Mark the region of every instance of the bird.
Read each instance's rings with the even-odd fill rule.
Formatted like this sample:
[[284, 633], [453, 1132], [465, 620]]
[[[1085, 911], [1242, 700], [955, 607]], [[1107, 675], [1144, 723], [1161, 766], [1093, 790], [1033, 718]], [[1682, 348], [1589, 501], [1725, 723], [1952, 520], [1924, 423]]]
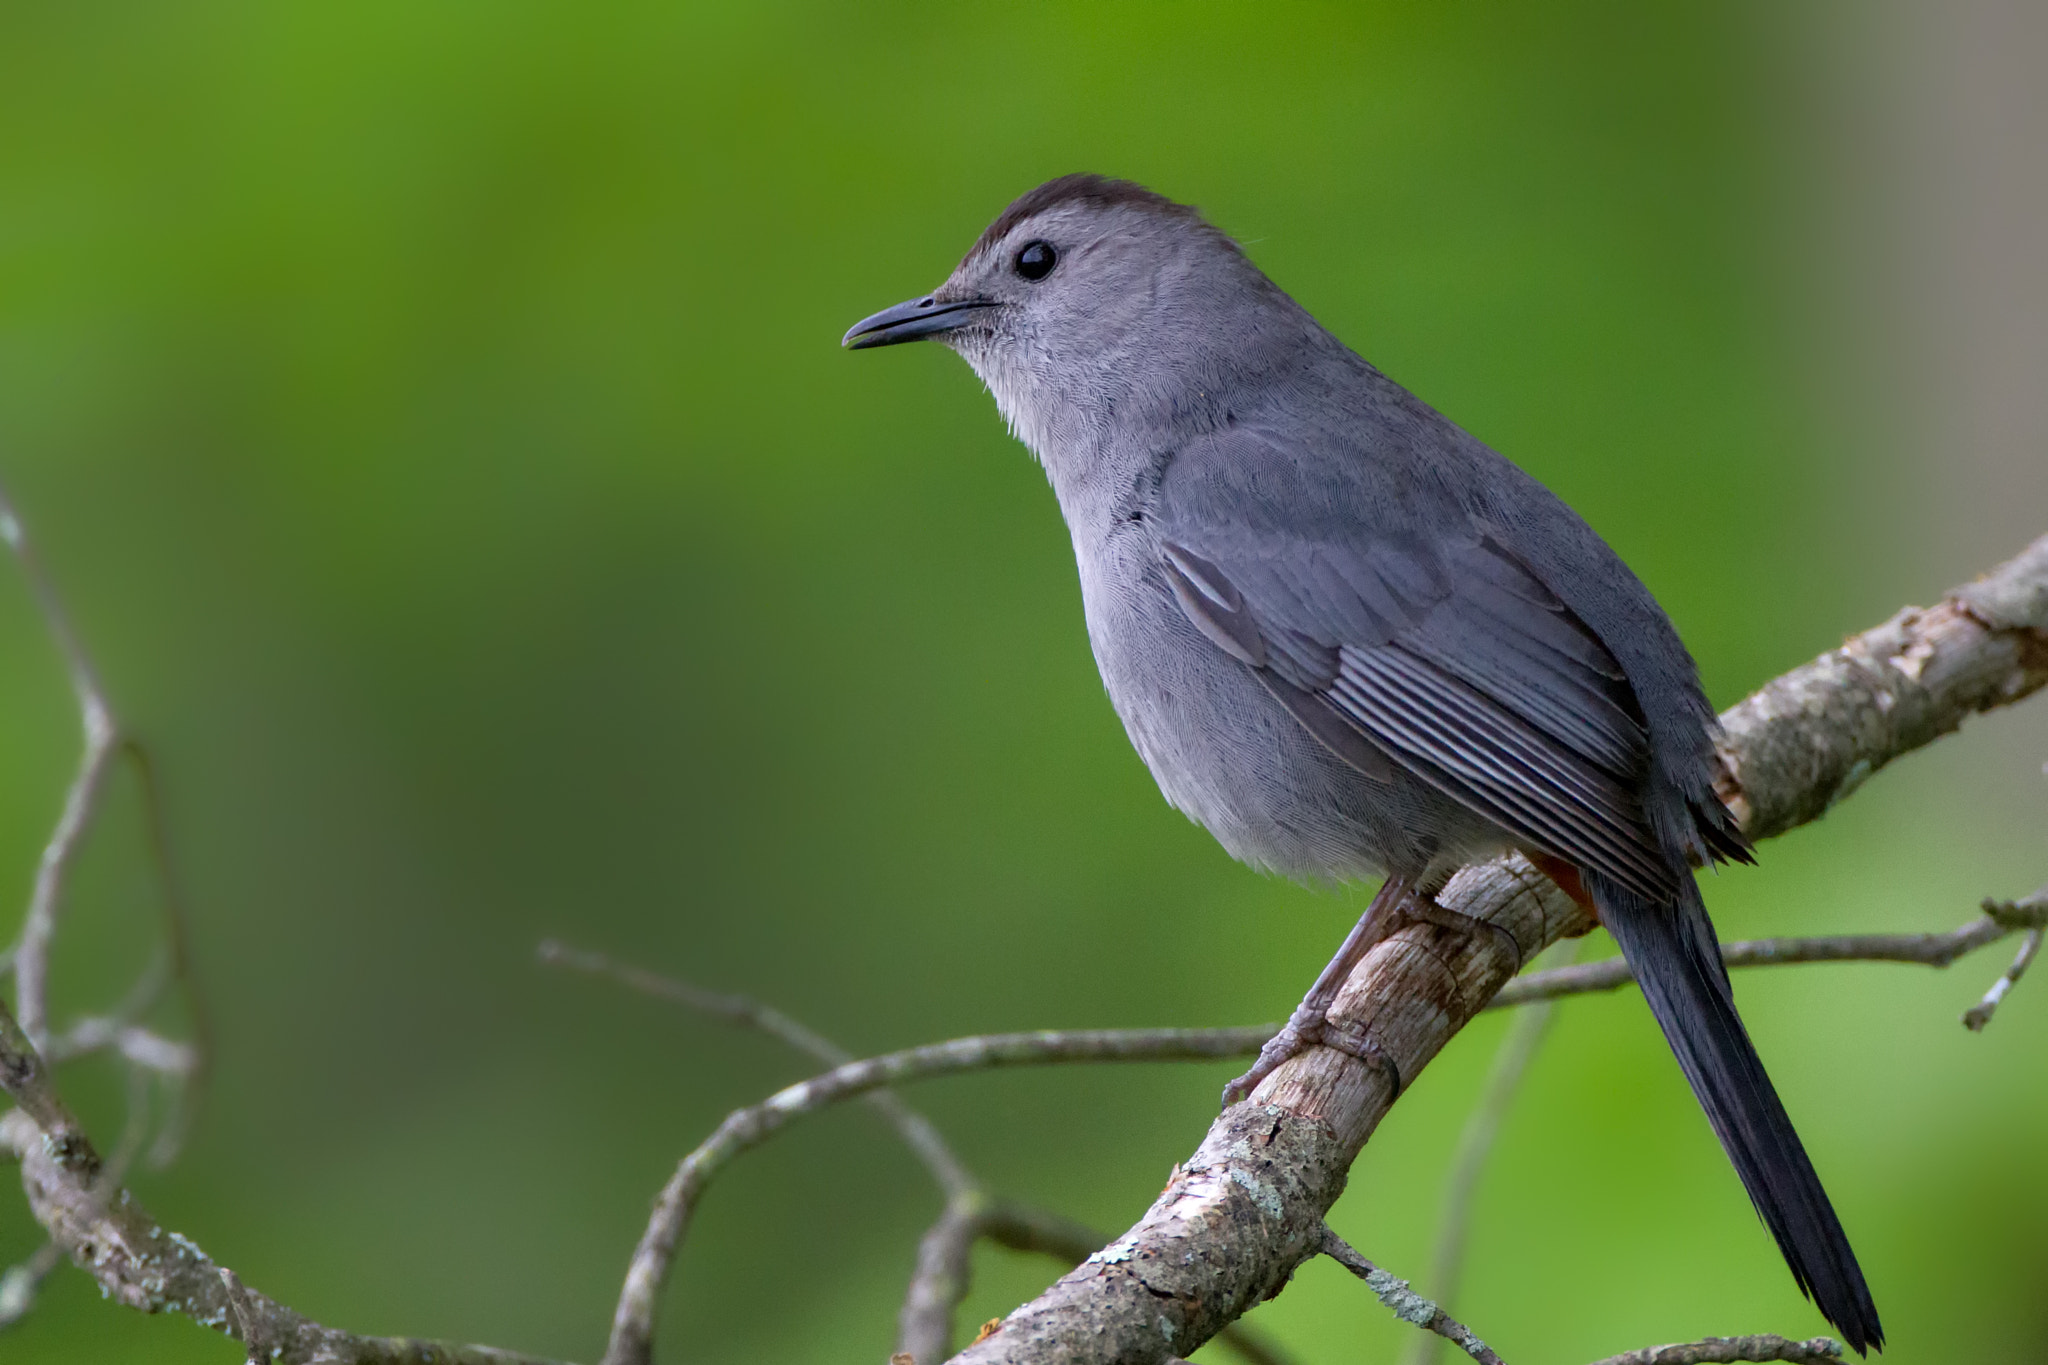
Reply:
[[1741, 1020], [1694, 869], [1754, 855], [1715, 787], [1717, 722], [1689, 653], [1662, 607], [1605, 541], [1550, 490], [1375, 368], [1319, 323], [1200, 212], [1128, 180], [1074, 173], [1037, 186], [1004, 208], [939, 288], [861, 320], [842, 339], [851, 350], [931, 338], [958, 353], [987, 387], [1009, 429], [1040, 461], [1073, 540], [1089, 641], [1112, 705], [1163, 794], [1246, 865], [1308, 881], [1384, 880], [1359, 922], [1254, 1068], [1224, 1091], [1228, 1105], [1311, 1042], [1385, 1061], [1371, 1038], [1324, 1026], [1338, 987], [1372, 944], [1414, 919], [1482, 929], [1435, 900], [1452, 871], [1475, 860], [1519, 850], [1590, 911], [1617, 942], [1700, 1105], [1801, 1290], [1859, 1354], [1884, 1345], [1880, 1318], [1846, 1233]]

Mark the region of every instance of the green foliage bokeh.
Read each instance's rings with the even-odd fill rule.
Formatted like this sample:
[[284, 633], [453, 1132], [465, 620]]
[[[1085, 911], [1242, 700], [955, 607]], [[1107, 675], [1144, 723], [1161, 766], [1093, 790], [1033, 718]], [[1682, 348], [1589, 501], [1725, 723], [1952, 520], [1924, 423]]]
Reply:
[[[1007, 199], [1055, 173], [1096, 168], [1199, 203], [1306, 305], [1382, 367], [1549, 482], [1609, 536], [1673, 612], [1721, 705], [1917, 594], [1943, 588], [1832, 510], [1843, 484], [1874, 480], [1877, 529], [1907, 514], [1880, 472], [1836, 466], [1792, 376], [1776, 231], [1797, 172], [1776, 134], [1790, 98], [1756, 13], [1718, 5], [1207, 5], [81, 2], [0, 10], [0, 464], [124, 716], [156, 749], [220, 1045], [214, 1090], [182, 1161], [134, 1182], [149, 1208], [271, 1294], [330, 1324], [594, 1359], [649, 1194], [725, 1111], [807, 1071], [771, 1044], [534, 964], [545, 935], [770, 1001], [859, 1052], [1021, 1026], [1238, 1023], [1282, 1014], [1357, 910], [1357, 900], [1256, 878], [1162, 804], [1103, 700], [1082, 630], [1069, 547], [1043, 480], [959, 362], [935, 347], [848, 356], [835, 343], [854, 318], [933, 285]], [[2030, 981], [1981, 1038], [1953, 1022], [2003, 962], [1989, 954], [1945, 975], [1878, 965], [1745, 976], [1744, 1008], [1863, 1255], [1901, 1363], [2048, 1355], [2048, 1093], [2038, 1080], [2048, 1000]], [[1462, 1314], [1512, 1361], [1567, 1361], [1713, 1332], [1818, 1332], [1633, 996], [1567, 1007], [1483, 1184]], [[663, 1322], [665, 1360], [879, 1361], [934, 1191], [858, 1105], [802, 1125], [729, 1172], [692, 1228]], [[2041, 879], [2041, 724], [2001, 717], [1885, 776], [1831, 817], [1708, 888], [1725, 934], [1946, 926]], [[1031, 1071], [932, 1084], [915, 1093], [995, 1186], [1112, 1230], [1134, 1218], [1207, 1125], [1226, 1066]], [[1369, 1147], [1334, 1221], [1376, 1260], [1421, 1274], [1445, 1161], [1501, 1021], [1460, 1037]], [[75, 717], [17, 575], [0, 569], [0, 904], [25, 889], [74, 757]], [[133, 789], [117, 782], [87, 854], [56, 967], [60, 1009], [104, 1008], [141, 959], [153, 912]], [[221, 1337], [102, 1304], [85, 1276], [63, 1268], [0, 1359], [230, 1362]], [[1326, 1264], [1257, 1316], [1308, 1363], [1388, 1358], [1407, 1331]], [[1004, 1313], [1048, 1278], [1048, 1265], [986, 1252], [965, 1322]], [[88, 1065], [66, 1080], [99, 1133], [118, 1127], [117, 1080]], [[19, 1200], [2, 1196], [0, 1261], [36, 1245]]]

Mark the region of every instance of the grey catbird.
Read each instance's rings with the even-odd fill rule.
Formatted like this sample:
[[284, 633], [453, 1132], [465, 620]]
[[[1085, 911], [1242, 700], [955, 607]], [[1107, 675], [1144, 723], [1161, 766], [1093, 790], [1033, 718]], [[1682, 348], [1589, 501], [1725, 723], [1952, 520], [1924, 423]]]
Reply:
[[1617, 941], [1712, 1125], [1801, 1287], [1858, 1351], [1884, 1342], [1878, 1315], [1843, 1229], [1741, 1022], [1692, 866], [1751, 854], [1716, 790], [1715, 720], [1687, 651], [1656, 601], [1601, 538], [1548, 490], [1387, 378], [1323, 328], [1197, 212], [1128, 182], [1076, 174], [1042, 185], [1007, 207], [938, 290], [860, 321], [844, 338], [853, 349], [935, 337], [959, 352], [988, 386], [1011, 429], [1041, 460], [1073, 537], [1090, 641], [1115, 710], [1167, 798], [1248, 864], [1306, 878], [1386, 876], [1380, 893], [1282, 1033], [1225, 1097], [1240, 1097], [1289, 1055], [1317, 1041], [1387, 1064], [1371, 1040], [1324, 1027], [1326, 1006], [1363, 953], [1408, 918], [1460, 921], [1433, 898], [1454, 868], [1507, 849], [1520, 849], [1591, 910]]

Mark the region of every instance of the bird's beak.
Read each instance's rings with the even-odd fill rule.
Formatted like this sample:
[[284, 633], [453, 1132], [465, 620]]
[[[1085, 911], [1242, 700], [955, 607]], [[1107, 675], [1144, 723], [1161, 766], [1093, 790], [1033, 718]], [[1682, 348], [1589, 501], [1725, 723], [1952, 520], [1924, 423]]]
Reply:
[[856, 323], [843, 337], [842, 344], [846, 349], [866, 349], [916, 340], [953, 330], [967, 324], [982, 311], [995, 306], [994, 300], [976, 298], [941, 301], [932, 294], [885, 309]]

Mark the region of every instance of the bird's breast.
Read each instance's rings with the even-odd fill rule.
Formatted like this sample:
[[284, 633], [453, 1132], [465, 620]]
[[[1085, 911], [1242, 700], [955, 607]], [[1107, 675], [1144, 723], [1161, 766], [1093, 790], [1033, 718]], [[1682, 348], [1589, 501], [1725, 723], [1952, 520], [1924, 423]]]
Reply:
[[1169, 802], [1210, 831], [1232, 856], [1261, 869], [1307, 879], [1351, 879], [1429, 863], [1435, 854], [1413, 837], [1418, 802], [1431, 796], [1373, 782], [1332, 755], [1271, 696], [1253, 670], [1220, 650], [1188, 620], [1167, 585], [1156, 547], [1138, 522], [1125, 529], [1075, 540], [1089, 639], [1109, 697], [1132, 742]]

